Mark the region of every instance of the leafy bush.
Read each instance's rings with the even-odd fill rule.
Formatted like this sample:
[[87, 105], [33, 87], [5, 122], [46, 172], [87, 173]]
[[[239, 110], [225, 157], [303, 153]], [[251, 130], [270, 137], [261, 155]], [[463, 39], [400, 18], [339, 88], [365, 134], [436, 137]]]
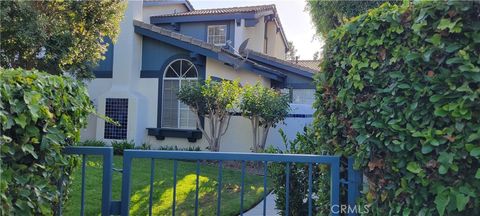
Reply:
[[106, 146], [106, 143], [104, 141], [98, 140], [86, 140], [79, 143], [80, 146], [93, 146], [102, 147]]
[[480, 215], [480, 209], [480, 18], [480, 4], [476, 2], [450, 2], [442, 3], [423, 1], [404, 7], [386, 4], [354, 19], [349, 23], [329, 33], [326, 43], [322, 72], [317, 75], [317, 91], [315, 127], [320, 148], [345, 156], [354, 155], [358, 166], [362, 168], [368, 180], [368, 189], [360, 202], [370, 204], [374, 215]]
[[61, 176], [68, 176], [75, 163], [74, 157], [62, 154], [62, 149], [66, 146], [71, 146], [78, 142], [80, 137], [80, 129], [87, 125], [87, 116], [94, 110], [88, 96], [86, 88], [81, 84], [69, 78], [51, 75], [42, 72], [17, 69], [0, 69], [0, 124], [1, 172], [0, 184], [1, 196], [0, 215], [53, 215], [57, 205], [61, 202], [58, 187], [62, 183], [64, 187], [68, 181], [61, 181]]
[[123, 155], [124, 150], [127, 149], [133, 149], [135, 148], [135, 144], [133, 140], [132, 141], [122, 140], [120, 141], [113, 141], [112, 140], [111, 145], [113, 148], [114, 154], [117, 155]]
[[321, 0], [307, 0], [306, 3], [307, 3], [306, 7], [315, 25], [317, 34], [321, 35], [323, 37], [327, 36], [329, 31], [338, 27], [344, 24], [351, 18], [367, 12], [369, 9], [378, 7], [385, 2], [389, 2], [393, 4], [400, 4], [403, 2], [400, 0], [386, 0], [364, 1], [343, 1]]
[[147, 143], [142, 143], [142, 145], [140, 146], [136, 146], [135, 149], [146, 150], [151, 150], [151, 144]]
[[[308, 164], [294, 163], [290, 165], [289, 209], [291, 215], [308, 215]], [[271, 147], [267, 148], [265, 152], [280, 154], [322, 154], [317, 146], [312, 128], [305, 127], [302, 133], [297, 133], [296, 138], [288, 142], [286, 136], [281, 129], [279, 131], [282, 137], [286, 150], [284, 151]], [[285, 215], [285, 205], [286, 189], [285, 185], [286, 181], [286, 176], [285, 172], [286, 168], [285, 164], [281, 163], [271, 163], [269, 166], [269, 171], [273, 184], [273, 192], [276, 196], [275, 199], [276, 207], [279, 211], [281, 215]], [[320, 170], [320, 172], [314, 171], [312, 185], [313, 183], [313, 203], [318, 203], [318, 194], [323, 193], [329, 194], [329, 184], [325, 184], [326, 181], [319, 181], [320, 179], [329, 180], [330, 178], [328, 166], [323, 165], [318, 165], [316, 170]], [[313, 208], [313, 216], [322, 213], [327, 216], [329, 212], [322, 212], [322, 210], [329, 210], [329, 208]], [[319, 186], [323, 183], [322, 187]]]

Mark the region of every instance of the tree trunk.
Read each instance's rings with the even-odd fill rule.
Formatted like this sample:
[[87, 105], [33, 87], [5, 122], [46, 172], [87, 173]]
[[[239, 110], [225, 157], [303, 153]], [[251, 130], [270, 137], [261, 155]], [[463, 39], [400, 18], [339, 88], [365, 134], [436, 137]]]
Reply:
[[262, 134], [263, 136], [260, 143], [259, 142], [260, 148], [263, 152], [265, 149], [266, 141], [268, 136], [269, 130], [271, 126], [269, 125], [267, 125], [267, 126], [263, 128], [263, 134]]
[[258, 118], [254, 116], [251, 119], [252, 129], [252, 133], [253, 141], [252, 145], [253, 149], [252, 148], [253, 152], [257, 152], [258, 148]]
[[[211, 130], [207, 132], [205, 129], [207, 126], [202, 126], [200, 118], [201, 117], [196, 114], [198, 127], [204, 136], [208, 143], [208, 149], [211, 151], [218, 152], [220, 148], [220, 144], [221, 138], [226, 132], [228, 128], [230, 121], [231, 116], [230, 115], [222, 116], [218, 116], [212, 113], [211, 113], [207, 116], [203, 116], [209, 119], [205, 122], [209, 124], [209, 129]], [[195, 113], [198, 111], [194, 109], [190, 109]]]

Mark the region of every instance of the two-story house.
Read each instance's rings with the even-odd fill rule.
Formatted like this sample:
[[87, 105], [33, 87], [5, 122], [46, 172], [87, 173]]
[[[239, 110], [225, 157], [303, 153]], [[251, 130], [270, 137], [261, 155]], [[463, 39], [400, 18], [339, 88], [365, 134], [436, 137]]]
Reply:
[[[207, 145], [196, 125], [194, 114], [176, 98], [176, 93], [186, 83], [210, 77], [214, 80], [238, 80], [243, 84], [260, 82], [266, 86], [293, 92], [297, 101], [312, 101], [313, 89], [312, 77], [315, 70], [295, 64], [285, 60], [285, 54], [289, 49], [286, 36], [280, 21], [275, 5], [269, 5], [195, 10], [189, 1], [177, 0], [163, 0], [159, 1], [129, 2], [121, 27], [120, 35], [115, 44], [110, 44], [106, 57], [95, 70], [96, 78], [88, 83], [89, 93], [99, 113], [110, 117], [119, 122], [120, 126], [110, 124], [99, 118], [91, 117], [88, 127], [82, 133], [82, 139], [119, 140], [134, 140], [137, 146], [147, 142], [155, 146], [164, 145], [184, 147], [193, 146], [207, 147]], [[251, 127], [248, 119], [236, 115], [231, 121], [229, 129], [222, 140], [221, 151], [250, 151], [251, 143]]]

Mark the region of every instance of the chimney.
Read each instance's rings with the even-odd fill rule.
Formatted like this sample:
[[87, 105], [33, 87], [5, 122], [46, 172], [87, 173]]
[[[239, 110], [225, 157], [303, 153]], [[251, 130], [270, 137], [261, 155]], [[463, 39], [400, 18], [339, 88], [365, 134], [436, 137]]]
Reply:
[[295, 56], [295, 63], [298, 64], [298, 62], [299, 56]]

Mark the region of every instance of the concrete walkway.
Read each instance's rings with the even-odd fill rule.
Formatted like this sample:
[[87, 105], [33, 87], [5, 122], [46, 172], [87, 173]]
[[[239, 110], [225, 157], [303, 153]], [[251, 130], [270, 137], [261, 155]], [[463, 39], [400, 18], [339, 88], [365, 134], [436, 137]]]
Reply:
[[[271, 216], [280, 215], [277, 209], [275, 209], [275, 195], [272, 193], [270, 193], [266, 198], [267, 202], [266, 209], [266, 214], [267, 216]], [[264, 204], [262, 200], [258, 205], [248, 211], [249, 212], [244, 213], [245, 216], [262, 216], [263, 214], [263, 206]]]

